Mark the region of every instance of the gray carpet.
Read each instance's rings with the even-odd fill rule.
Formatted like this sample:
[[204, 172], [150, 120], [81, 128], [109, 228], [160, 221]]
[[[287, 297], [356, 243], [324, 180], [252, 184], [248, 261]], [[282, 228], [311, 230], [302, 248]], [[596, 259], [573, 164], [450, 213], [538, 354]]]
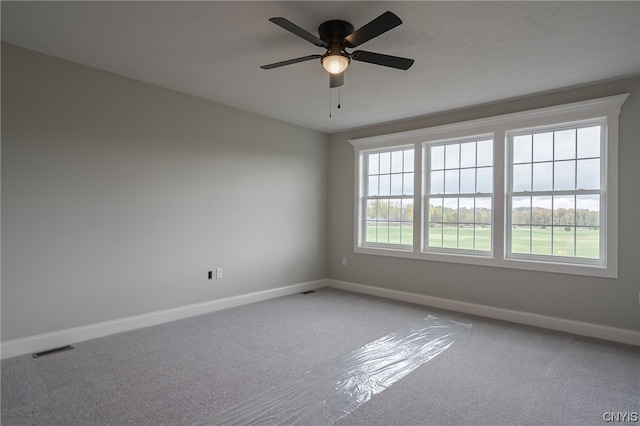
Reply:
[[472, 323], [472, 330], [448, 349], [337, 421], [336, 425], [480, 425], [605, 424], [604, 413], [640, 412], [640, 352], [639, 348], [339, 291], [334, 289], [322, 289], [307, 295], [295, 295], [75, 344], [73, 350], [36, 359], [28, 355], [1, 361], [1, 425], [189, 425], [204, 421], [282, 383], [301, 377], [304, 373], [430, 315]]

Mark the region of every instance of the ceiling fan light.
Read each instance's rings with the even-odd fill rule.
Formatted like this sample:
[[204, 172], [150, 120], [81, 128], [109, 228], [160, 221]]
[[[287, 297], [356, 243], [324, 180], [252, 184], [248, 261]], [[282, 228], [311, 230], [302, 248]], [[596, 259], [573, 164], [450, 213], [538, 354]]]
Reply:
[[330, 54], [322, 57], [322, 64], [326, 71], [332, 74], [339, 74], [345, 71], [349, 64], [350, 60], [347, 56], [340, 54]]

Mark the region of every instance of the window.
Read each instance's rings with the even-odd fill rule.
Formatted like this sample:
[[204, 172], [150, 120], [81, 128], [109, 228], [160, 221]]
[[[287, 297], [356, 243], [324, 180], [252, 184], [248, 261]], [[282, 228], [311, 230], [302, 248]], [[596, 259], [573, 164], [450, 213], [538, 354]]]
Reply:
[[426, 186], [428, 211], [425, 229], [427, 233], [425, 251], [453, 250], [455, 249], [479, 252], [491, 252], [492, 199], [493, 195], [493, 139], [480, 140], [472, 139], [470, 140], [442, 142], [425, 146], [427, 172], [428, 182]]
[[373, 246], [380, 245], [385, 247], [410, 248], [413, 244], [414, 179], [414, 151], [413, 147], [403, 149], [375, 151], [365, 154], [366, 186], [363, 199], [366, 218], [362, 223], [365, 227], [363, 231], [363, 245]]
[[628, 94], [604, 98], [400, 133], [350, 141], [356, 152], [356, 203], [354, 251], [358, 253], [606, 277], [617, 277], [617, 163], [618, 113]]
[[508, 256], [514, 258], [553, 257], [547, 261], [561, 260], [571, 262], [602, 264], [604, 259], [600, 244], [604, 239], [602, 235], [604, 229], [601, 225], [602, 202], [605, 198], [606, 179], [603, 173], [603, 132], [607, 124], [601, 120], [577, 125], [554, 127], [532, 131], [511, 131], [508, 136], [511, 178], [508, 205], [510, 223], [508, 237]]

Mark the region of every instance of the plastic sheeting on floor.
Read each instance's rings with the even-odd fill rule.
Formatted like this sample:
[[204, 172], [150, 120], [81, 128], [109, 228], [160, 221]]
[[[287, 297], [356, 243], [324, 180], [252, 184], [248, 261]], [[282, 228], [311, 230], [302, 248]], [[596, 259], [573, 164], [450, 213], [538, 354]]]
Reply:
[[217, 414], [200, 425], [271, 425], [290, 424], [323, 425], [331, 424], [352, 412], [359, 406], [401, 379], [445, 350], [472, 328], [471, 324], [442, 319], [430, 315], [420, 322], [392, 333], [291, 380], [278, 385], [239, 404]]

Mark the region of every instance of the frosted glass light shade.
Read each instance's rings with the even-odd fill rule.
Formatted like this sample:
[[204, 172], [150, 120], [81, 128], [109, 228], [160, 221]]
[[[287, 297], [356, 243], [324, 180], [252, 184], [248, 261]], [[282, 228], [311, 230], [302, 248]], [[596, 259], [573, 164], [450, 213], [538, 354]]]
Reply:
[[332, 74], [339, 74], [345, 71], [349, 64], [349, 59], [343, 55], [337, 54], [332, 54], [334, 55], [329, 55], [322, 58], [322, 64], [325, 70]]

